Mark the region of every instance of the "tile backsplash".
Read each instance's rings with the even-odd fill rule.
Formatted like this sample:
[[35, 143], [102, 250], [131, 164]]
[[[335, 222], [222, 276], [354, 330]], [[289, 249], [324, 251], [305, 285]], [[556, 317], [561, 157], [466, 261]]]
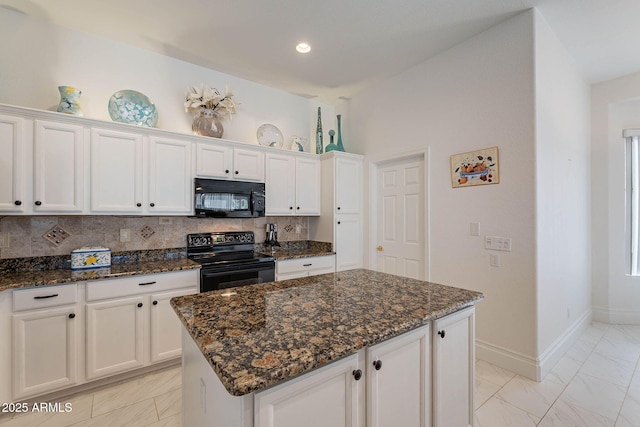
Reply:
[[[265, 228], [267, 223], [276, 223], [278, 227], [278, 237], [280, 241], [309, 240], [309, 217], [271, 217], [240, 219], [224, 219], [181, 217], [88, 216], [0, 216], [0, 232], [6, 237], [0, 240], [4, 244], [0, 248], [0, 259], [42, 256], [67, 255], [73, 250], [86, 245], [101, 245], [116, 251], [174, 248], [186, 248], [186, 235], [190, 233], [225, 231], [254, 231], [256, 243], [265, 241]], [[63, 239], [52, 239], [50, 233], [53, 228], [61, 229], [68, 235]], [[121, 242], [121, 230], [128, 235], [129, 242]]]

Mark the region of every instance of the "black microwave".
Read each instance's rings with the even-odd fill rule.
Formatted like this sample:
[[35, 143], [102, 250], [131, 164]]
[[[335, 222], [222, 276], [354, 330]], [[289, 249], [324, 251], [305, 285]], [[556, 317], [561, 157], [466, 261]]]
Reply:
[[194, 181], [195, 185], [194, 206], [195, 216], [200, 217], [238, 218], [261, 217], [265, 216], [265, 183], [258, 183], [224, 180], [202, 179], [196, 178]]

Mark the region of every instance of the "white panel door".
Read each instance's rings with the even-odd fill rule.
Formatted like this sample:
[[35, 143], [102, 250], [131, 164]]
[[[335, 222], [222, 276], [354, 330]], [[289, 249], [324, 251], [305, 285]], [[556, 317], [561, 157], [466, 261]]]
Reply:
[[92, 379], [129, 370], [143, 365], [143, 351], [145, 342], [144, 337], [143, 296], [131, 297], [86, 304], [87, 327], [86, 334], [86, 350], [87, 378]]
[[362, 185], [362, 161], [348, 158], [335, 158], [335, 192], [336, 214], [361, 214]]
[[474, 393], [474, 370], [475, 364], [474, 337], [474, 307], [470, 307], [434, 321], [433, 350], [433, 357], [434, 427], [465, 427], [473, 425], [474, 407], [473, 401]]
[[430, 329], [428, 325], [419, 329], [374, 346], [367, 350], [367, 407], [368, 427], [402, 426], [407, 427], [426, 427], [431, 425], [430, 394], [431, 383], [430, 378]]
[[193, 210], [192, 157], [192, 142], [160, 138], [151, 136], [149, 140], [149, 191], [147, 207], [147, 212], [151, 214], [190, 214]]
[[360, 396], [364, 394], [364, 375], [355, 380], [354, 374], [358, 369], [358, 355], [352, 355], [309, 374], [256, 394], [254, 407], [255, 415], [255, 427], [359, 427], [364, 426], [359, 407]]
[[266, 215], [293, 215], [295, 211], [295, 170], [296, 164], [295, 160], [292, 156], [270, 153], [266, 155], [265, 166]]
[[141, 135], [92, 128], [91, 139], [91, 212], [143, 213], [143, 172], [142, 139]]
[[181, 356], [181, 333], [182, 325], [177, 315], [169, 304], [170, 298], [198, 293], [198, 288], [189, 288], [175, 291], [160, 293], [151, 295], [151, 315], [150, 328], [151, 362], [153, 363]]
[[40, 394], [76, 384], [77, 379], [77, 323], [74, 306], [67, 307], [30, 311], [13, 316], [13, 371], [14, 399]]
[[422, 161], [411, 161], [378, 167], [377, 178], [378, 209], [377, 216], [377, 271], [419, 279], [424, 279], [425, 273], [425, 254], [424, 229], [425, 225], [424, 204], [424, 169]]
[[196, 155], [196, 177], [223, 179], [229, 179], [233, 178], [232, 170], [233, 154], [233, 149], [226, 146], [212, 144], [198, 143]]
[[363, 259], [362, 246], [362, 223], [360, 215], [336, 215], [335, 239], [336, 263], [336, 271], [340, 271], [361, 268]]
[[255, 150], [238, 149], [236, 148], [233, 155], [233, 174], [232, 179], [264, 182], [265, 178], [265, 157], [263, 152]]
[[296, 201], [295, 212], [296, 215], [320, 215], [321, 185], [321, 164], [318, 159], [296, 158], [295, 179], [295, 197]]
[[82, 126], [35, 120], [34, 156], [34, 212], [72, 212], [81, 213], [84, 208], [84, 131]]
[[23, 153], [25, 141], [23, 140], [24, 136], [24, 120], [20, 118], [9, 116], [0, 116], [0, 212], [21, 212], [25, 209], [24, 188], [24, 164]]

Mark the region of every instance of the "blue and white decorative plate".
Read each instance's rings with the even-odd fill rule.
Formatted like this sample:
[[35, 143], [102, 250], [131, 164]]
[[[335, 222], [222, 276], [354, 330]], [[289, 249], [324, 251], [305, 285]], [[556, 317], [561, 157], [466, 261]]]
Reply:
[[139, 92], [132, 90], [122, 90], [113, 94], [109, 100], [108, 109], [110, 115], [113, 121], [150, 127], [156, 127], [158, 119], [158, 115], [155, 104], [152, 103], [147, 96]]

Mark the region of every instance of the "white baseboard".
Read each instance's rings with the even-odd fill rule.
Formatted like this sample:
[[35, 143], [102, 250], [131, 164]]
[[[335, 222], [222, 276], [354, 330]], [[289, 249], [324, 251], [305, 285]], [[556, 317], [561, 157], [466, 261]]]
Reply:
[[614, 324], [623, 324], [640, 325], [640, 309], [620, 309], [600, 307], [593, 307], [593, 320], [605, 323]]
[[533, 357], [499, 346], [480, 340], [476, 340], [476, 357], [480, 359], [501, 367], [523, 376], [540, 382], [555, 365], [592, 321], [592, 312], [589, 310], [578, 319], [560, 336], [538, 357]]

